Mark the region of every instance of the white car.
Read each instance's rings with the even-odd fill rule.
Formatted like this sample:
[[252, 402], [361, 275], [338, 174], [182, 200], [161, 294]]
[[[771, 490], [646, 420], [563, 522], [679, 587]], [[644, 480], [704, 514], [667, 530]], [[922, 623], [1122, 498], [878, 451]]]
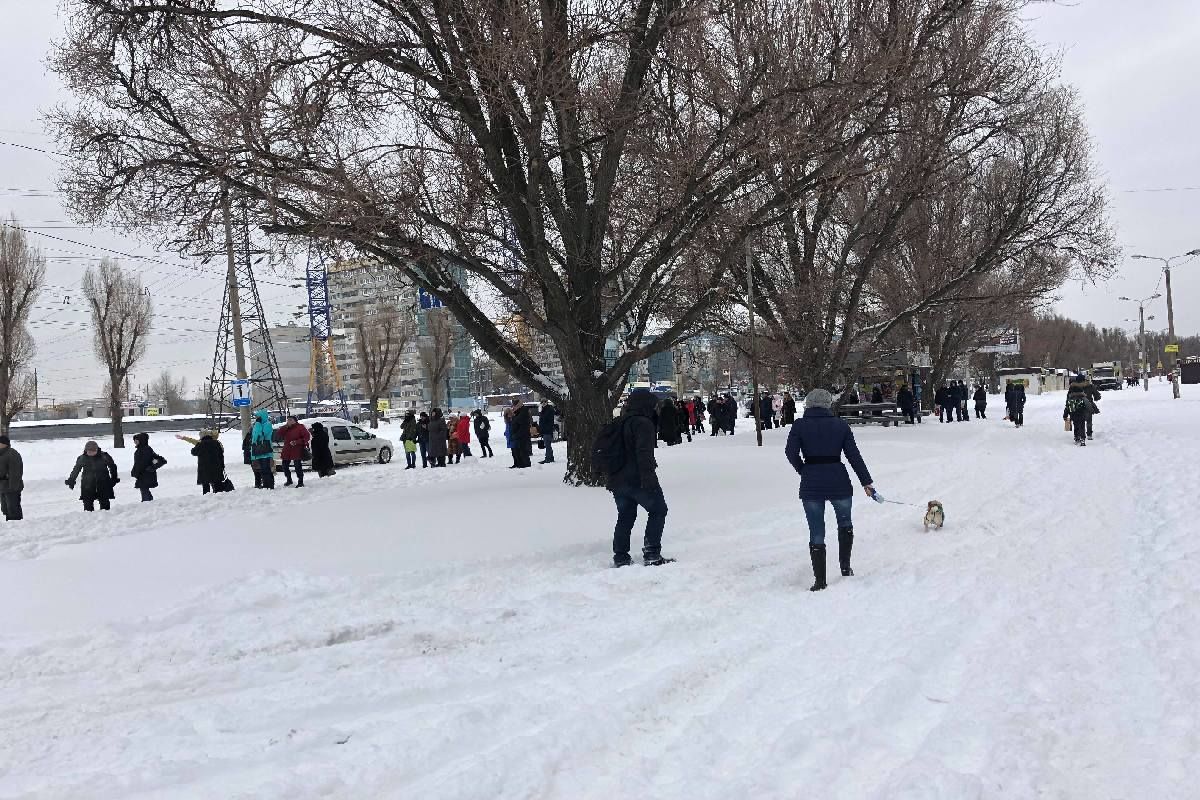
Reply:
[[[329, 433], [329, 444], [335, 466], [365, 462], [389, 463], [395, 451], [392, 441], [364, 429], [339, 417], [314, 417], [298, 420], [311, 431], [313, 423], [321, 423]], [[282, 444], [276, 441], [275, 448], [277, 459], [282, 449]]]

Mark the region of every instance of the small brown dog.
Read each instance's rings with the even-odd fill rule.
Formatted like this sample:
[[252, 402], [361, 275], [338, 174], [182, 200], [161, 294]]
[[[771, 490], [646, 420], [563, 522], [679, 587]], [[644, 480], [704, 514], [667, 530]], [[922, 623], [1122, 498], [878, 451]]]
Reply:
[[945, 516], [942, 504], [937, 500], [931, 500], [928, 504], [926, 513], [924, 519], [924, 525], [926, 532], [931, 528], [935, 528], [939, 529], [943, 527]]

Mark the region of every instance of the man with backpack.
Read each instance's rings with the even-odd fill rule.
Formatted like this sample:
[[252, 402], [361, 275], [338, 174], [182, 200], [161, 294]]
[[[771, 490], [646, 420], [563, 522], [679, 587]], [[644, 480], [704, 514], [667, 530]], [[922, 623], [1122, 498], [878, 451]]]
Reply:
[[661, 543], [668, 508], [657, 475], [657, 465], [654, 455], [657, 437], [655, 418], [657, 399], [648, 389], [635, 389], [628, 397], [621, 417], [603, 428], [593, 449], [593, 457], [599, 467], [608, 477], [608, 488], [613, 494], [617, 510], [617, 518], [613, 540], [613, 566], [621, 567], [633, 564], [629, 553], [632, 530], [640, 505], [648, 514], [643, 547], [643, 565], [658, 566], [675, 560], [661, 556]]

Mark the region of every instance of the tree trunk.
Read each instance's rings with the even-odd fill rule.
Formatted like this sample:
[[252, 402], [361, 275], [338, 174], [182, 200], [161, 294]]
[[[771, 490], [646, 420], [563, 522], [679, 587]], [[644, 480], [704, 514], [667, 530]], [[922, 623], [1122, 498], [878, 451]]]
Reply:
[[370, 428], [374, 429], [378, 428], [378, 395], [372, 395], [369, 397], [370, 407]]
[[594, 467], [591, 455], [591, 449], [601, 428], [613, 419], [613, 410], [609, 393], [594, 388], [589, 392], [573, 392], [562, 410], [567, 443], [567, 467], [563, 481], [570, 486], [604, 486], [606, 477]]
[[9, 435], [9, 430], [11, 421], [11, 417], [8, 413], [9, 403], [8, 401], [11, 390], [11, 380], [6, 363], [0, 366], [0, 435]]
[[110, 373], [110, 416], [112, 421], [113, 449], [121, 449], [125, 448], [122, 423], [123, 415], [120, 400], [120, 388], [125, 380], [124, 376]]

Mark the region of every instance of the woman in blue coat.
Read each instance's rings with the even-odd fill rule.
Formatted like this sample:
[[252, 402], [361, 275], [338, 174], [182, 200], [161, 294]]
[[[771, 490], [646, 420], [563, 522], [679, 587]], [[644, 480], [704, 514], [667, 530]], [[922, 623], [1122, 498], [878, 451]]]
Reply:
[[[266, 409], [259, 409], [255, 414], [255, 422], [252, 427], [250, 435], [251, 465], [257, 476], [261, 477], [261, 488], [274, 490], [273, 440], [274, 431]], [[256, 488], [260, 481], [256, 481]]]
[[853, 490], [847, 470], [840, 457], [844, 451], [868, 497], [873, 494], [872, 479], [858, 448], [849, 425], [832, 412], [833, 396], [825, 389], [814, 389], [805, 398], [805, 414], [792, 425], [785, 450], [786, 457], [801, 477], [800, 496], [810, 531], [810, 554], [815, 580], [810, 592], [826, 589], [825, 501], [833, 506], [838, 526], [839, 558], [842, 576], [853, 576], [850, 562], [853, 543], [853, 528], [851, 516]]

